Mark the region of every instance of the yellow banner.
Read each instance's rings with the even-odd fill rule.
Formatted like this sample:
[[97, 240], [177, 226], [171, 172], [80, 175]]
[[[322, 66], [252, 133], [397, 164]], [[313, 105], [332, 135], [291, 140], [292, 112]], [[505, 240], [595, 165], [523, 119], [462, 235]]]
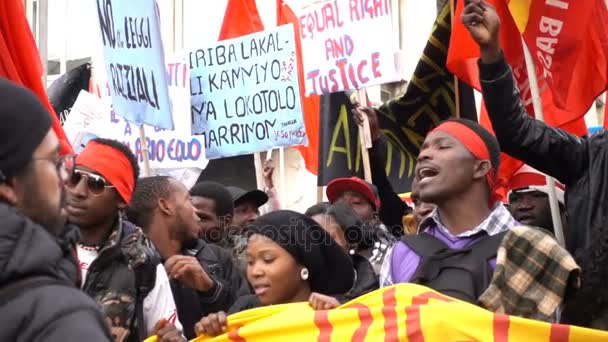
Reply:
[[[271, 306], [245, 311], [228, 317], [228, 333], [214, 338], [202, 337], [192, 340], [197, 342], [208, 341], [218, 342], [229, 341], [238, 341], [242, 342], [259, 341], [281, 342], [308, 341], [328, 342], [333, 341], [404, 341], [417, 342], [478, 341], [517, 342], [524, 341], [571, 342], [608, 341], [608, 332], [599, 331], [572, 326], [552, 324], [511, 316], [495, 314], [473, 305], [444, 296], [425, 287], [413, 284], [401, 284], [378, 290], [330, 311], [314, 311], [305, 303]], [[144, 342], [155, 342], [157, 338], [151, 337]]]

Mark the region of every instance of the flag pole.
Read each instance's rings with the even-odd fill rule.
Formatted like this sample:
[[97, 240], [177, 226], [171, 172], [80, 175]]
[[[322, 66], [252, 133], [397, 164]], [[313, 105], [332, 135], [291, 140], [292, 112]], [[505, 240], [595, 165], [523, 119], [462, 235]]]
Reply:
[[[536, 119], [544, 122], [544, 116], [536, 72], [534, 61], [523, 37], [521, 37], [524, 53], [526, 65], [532, 97], [534, 110]], [[553, 224], [556, 240], [563, 246], [565, 246], [565, 241], [562, 222], [556, 192], [555, 180], [550, 176], [546, 174], [546, 179], [549, 190], [549, 200]]]
[[144, 125], [143, 124], [139, 126], [139, 128], [142, 153], [144, 161], [144, 170], [146, 178], [151, 176], [151, 171], [149, 157], [149, 149], [145, 133]]
[[[359, 128], [359, 139], [360, 141], [362, 158], [364, 170], [364, 178], [367, 182], [372, 183], [372, 178], [371, 167], [368, 149], [372, 147], [372, 142], [370, 128], [368, 119], [366, 115], [362, 115], [363, 123]], [[367, 105], [367, 95], [365, 89], [361, 89], [357, 91], [358, 102], [364, 105]]]
[[[456, 75], [453, 75], [454, 83], [455, 106], [455, 115], [456, 119], [461, 117], [460, 108], [459, 83], [459, 81]], [[454, 1], [450, 1], [449, 6], [450, 4], [451, 24], [453, 28], [454, 22], [455, 11], [456, 1], [458, 0], [452, 0]]]

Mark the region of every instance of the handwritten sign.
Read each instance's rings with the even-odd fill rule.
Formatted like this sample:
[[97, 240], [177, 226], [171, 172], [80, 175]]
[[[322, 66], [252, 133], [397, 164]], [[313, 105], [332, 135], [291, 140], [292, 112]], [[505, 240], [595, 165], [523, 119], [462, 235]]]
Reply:
[[160, 27], [155, 0], [133, 0], [125, 1], [97, 0], [97, 10], [103, 46], [106, 73], [108, 77], [112, 102], [115, 110], [124, 117], [135, 123], [144, 123], [170, 130], [174, 128], [169, 97], [163, 47], [161, 39]]
[[288, 1], [299, 20], [306, 90], [307, 95], [315, 95], [355, 89], [397, 81], [398, 77], [396, 58], [398, 50], [392, 27], [389, 0], [322, 0], [320, 1]]
[[303, 120], [299, 90], [293, 25], [285, 25], [274, 29], [216, 43], [214, 46], [202, 48], [190, 52], [190, 73], [192, 132], [203, 136], [206, 143], [206, 152], [209, 159], [233, 156], [268, 150], [277, 147], [283, 147], [308, 143]]

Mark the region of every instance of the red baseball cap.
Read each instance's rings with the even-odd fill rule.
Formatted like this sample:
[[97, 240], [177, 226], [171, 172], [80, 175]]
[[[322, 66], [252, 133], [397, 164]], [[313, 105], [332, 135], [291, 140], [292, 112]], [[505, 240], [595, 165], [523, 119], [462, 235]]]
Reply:
[[364, 197], [378, 210], [381, 204], [377, 188], [373, 184], [369, 183], [364, 180], [357, 177], [352, 177], [350, 178], [340, 178], [332, 180], [327, 186], [326, 193], [329, 202], [333, 204], [341, 194], [347, 191], [355, 192], [360, 194]]

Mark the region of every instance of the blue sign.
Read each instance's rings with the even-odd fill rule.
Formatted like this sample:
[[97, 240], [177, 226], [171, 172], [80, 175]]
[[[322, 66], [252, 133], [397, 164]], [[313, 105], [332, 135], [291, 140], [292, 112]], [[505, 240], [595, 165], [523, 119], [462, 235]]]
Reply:
[[170, 130], [174, 129], [171, 106], [169, 98], [165, 60], [161, 37], [159, 19], [155, 0], [124, 0], [120, 1], [104, 0], [97, 0], [97, 9], [103, 45], [105, 66], [114, 110], [127, 119], [138, 124], [147, 124]]
[[198, 49], [190, 52], [190, 77], [192, 134], [204, 136], [207, 159], [234, 156], [268, 150], [273, 148], [307, 144], [307, 137], [303, 119], [299, 85], [293, 25], [285, 25], [274, 29], [216, 43], [214, 46]]

